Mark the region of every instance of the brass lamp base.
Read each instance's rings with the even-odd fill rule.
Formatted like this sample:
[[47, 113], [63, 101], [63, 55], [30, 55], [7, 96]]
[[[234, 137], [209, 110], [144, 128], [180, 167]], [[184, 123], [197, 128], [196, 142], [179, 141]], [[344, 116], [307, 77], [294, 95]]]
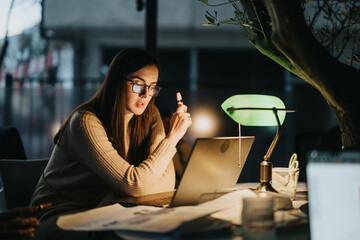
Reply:
[[271, 162], [269, 160], [268, 156], [266, 155], [260, 165], [260, 180], [261, 184], [256, 188], [256, 191], [269, 192], [267, 191], [274, 192], [278, 192], [272, 187], [271, 183], [272, 177], [272, 170], [273, 166]]
[[258, 191], [267, 192], [265, 191], [278, 192], [272, 187], [271, 183], [267, 182], [268, 183], [262, 183], [254, 190]]

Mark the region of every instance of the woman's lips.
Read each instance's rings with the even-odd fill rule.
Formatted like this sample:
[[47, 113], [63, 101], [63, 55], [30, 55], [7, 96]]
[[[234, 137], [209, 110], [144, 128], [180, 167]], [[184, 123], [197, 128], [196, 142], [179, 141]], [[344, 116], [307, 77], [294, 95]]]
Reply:
[[136, 103], [136, 107], [141, 108], [143, 108], [145, 105], [143, 102], [139, 101], [137, 102]]

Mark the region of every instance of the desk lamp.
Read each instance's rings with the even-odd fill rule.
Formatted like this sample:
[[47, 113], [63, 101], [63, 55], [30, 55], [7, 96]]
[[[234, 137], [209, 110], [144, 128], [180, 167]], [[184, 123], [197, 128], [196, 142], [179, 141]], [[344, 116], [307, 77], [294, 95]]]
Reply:
[[282, 100], [274, 96], [253, 94], [241, 94], [232, 96], [223, 102], [221, 106], [224, 111], [236, 122], [241, 125], [248, 126], [277, 126], [277, 132], [263, 160], [260, 165], [260, 186], [255, 190], [262, 191], [270, 191], [277, 192], [271, 185], [272, 175], [272, 169], [273, 165], [270, 161], [270, 157], [278, 140], [280, 134], [281, 126], [283, 123], [287, 112], [296, 112], [293, 110], [286, 109]]

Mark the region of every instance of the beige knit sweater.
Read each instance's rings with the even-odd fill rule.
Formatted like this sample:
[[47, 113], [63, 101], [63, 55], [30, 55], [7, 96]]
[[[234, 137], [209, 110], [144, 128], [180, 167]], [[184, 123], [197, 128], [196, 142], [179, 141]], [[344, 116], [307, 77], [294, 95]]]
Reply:
[[32, 199], [32, 205], [49, 202], [54, 204], [48, 211], [58, 214], [64, 213], [69, 210], [84, 209], [95, 207], [109, 193], [116, 192], [121, 196], [137, 196], [173, 190], [175, 183], [175, 173], [172, 158], [176, 152], [176, 148], [165, 139], [163, 124], [158, 112], [154, 115], [156, 122], [153, 128], [157, 135], [153, 145], [150, 150], [151, 154], [138, 166], [131, 165], [117, 153], [109, 139], [100, 121], [93, 113], [86, 111], [77, 111], [71, 118], [62, 136], [60, 143], [55, 146], [44, 174], [46, 180], [41, 177]]

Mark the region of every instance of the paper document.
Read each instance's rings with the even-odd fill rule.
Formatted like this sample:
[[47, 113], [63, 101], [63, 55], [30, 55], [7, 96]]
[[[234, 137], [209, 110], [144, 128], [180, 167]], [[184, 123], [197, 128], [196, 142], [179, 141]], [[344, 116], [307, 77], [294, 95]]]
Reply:
[[58, 217], [57, 225], [64, 230], [91, 231], [125, 230], [165, 233], [174, 230], [184, 222], [192, 220], [237, 205], [243, 197], [256, 195], [250, 190], [238, 190], [224, 195], [214, 200], [193, 206], [186, 206], [171, 208], [164, 208], [145, 206], [139, 206], [127, 208], [124, 207], [119, 204], [115, 204], [78, 213]]

